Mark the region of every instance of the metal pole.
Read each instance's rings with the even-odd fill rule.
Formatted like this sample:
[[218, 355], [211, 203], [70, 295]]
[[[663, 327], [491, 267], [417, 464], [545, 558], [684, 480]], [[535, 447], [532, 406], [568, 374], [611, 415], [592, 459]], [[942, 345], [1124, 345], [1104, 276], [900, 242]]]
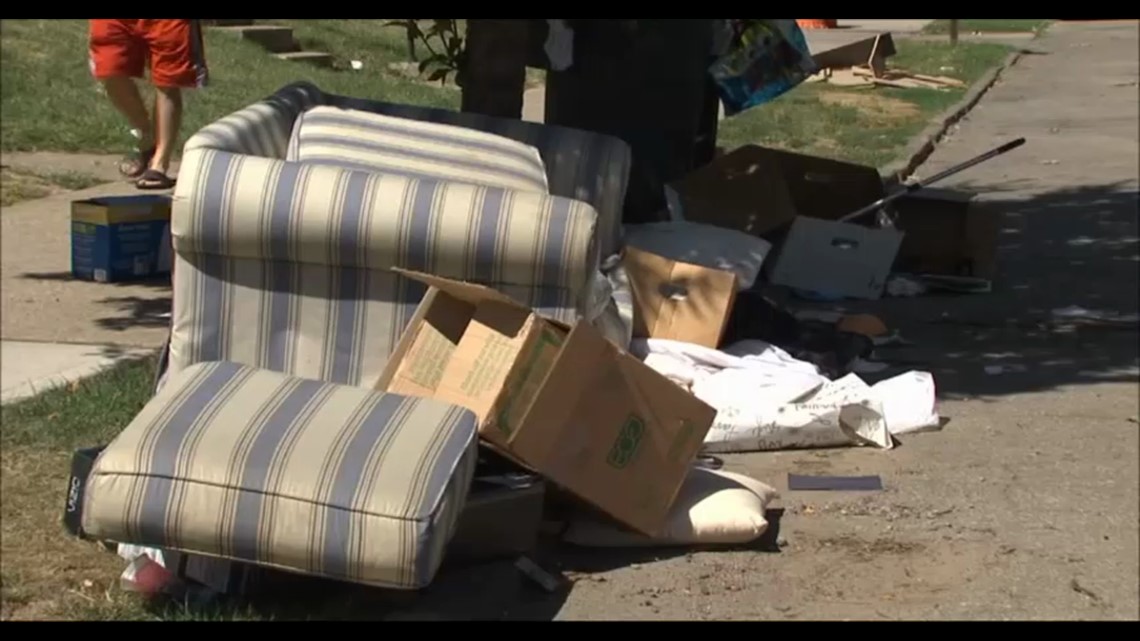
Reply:
[[956, 46], [958, 42], [958, 20], [949, 20], [949, 30], [950, 42], [952, 46]]

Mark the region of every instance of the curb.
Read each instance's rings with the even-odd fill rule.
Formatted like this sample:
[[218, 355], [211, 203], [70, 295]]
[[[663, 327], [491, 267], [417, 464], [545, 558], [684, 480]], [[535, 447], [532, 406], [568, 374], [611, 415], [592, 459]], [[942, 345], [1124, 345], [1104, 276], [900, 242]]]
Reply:
[[944, 112], [930, 125], [907, 145], [903, 160], [894, 161], [879, 170], [885, 185], [888, 189], [904, 182], [933, 152], [937, 143], [942, 139], [948, 130], [971, 110], [981, 98], [997, 81], [1005, 71], [1016, 63], [1023, 54], [1024, 50], [1015, 50], [1008, 55], [1000, 65], [992, 69], [970, 87], [962, 99]]
[[[122, 364], [144, 360], [155, 356], [155, 350], [151, 348], [121, 348], [121, 352], [114, 355], [101, 355], [83, 358], [76, 364], [71, 364], [46, 375], [25, 379], [13, 385], [6, 381], [5, 386], [0, 394], [0, 405], [5, 406], [32, 398], [52, 390], [81, 382]], [[49, 349], [54, 346], [80, 347], [95, 349], [106, 347], [98, 344], [78, 344], [42, 343]], [[11, 343], [33, 343], [28, 341], [7, 341]]]

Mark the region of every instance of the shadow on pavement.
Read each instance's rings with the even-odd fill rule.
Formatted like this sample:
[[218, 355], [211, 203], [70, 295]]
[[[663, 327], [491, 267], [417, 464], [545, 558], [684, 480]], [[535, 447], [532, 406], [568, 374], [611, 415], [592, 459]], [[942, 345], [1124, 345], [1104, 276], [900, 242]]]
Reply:
[[[926, 295], [912, 299], [892, 298], [850, 305], [846, 309], [875, 312], [917, 346], [879, 350], [883, 360], [898, 359], [912, 368], [933, 371], [941, 396], [992, 396], [1040, 391], [1071, 385], [1140, 379], [1137, 323], [1121, 327], [1065, 322], [1053, 317], [1052, 310], [1073, 306], [1122, 314], [1137, 314], [1140, 259], [1138, 228], [1138, 194], [1134, 185], [1115, 183], [1052, 191], [1021, 198], [1012, 192], [1018, 185], [961, 185], [954, 188], [988, 195], [978, 206], [1001, 217], [996, 276], [992, 293], [973, 295]], [[986, 366], [1005, 365], [1003, 374], [986, 374]]]
[[[101, 328], [118, 332], [127, 332], [136, 328], [166, 328], [170, 323], [169, 315], [172, 308], [172, 298], [168, 295], [155, 298], [133, 295], [109, 296], [94, 301], [101, 311], [113, 311], [112, 315], [93, 318], [92, 322]], [[145, 289], [157, 292], [171, 292], [171, 281], [168, 274], [154, 278], [136, 281], [90, 284], [102, 288], [125, 289]], [[20, 276], [25, 279], [46, 281], [86, 283], [77, 279], [69, 272], [50, 272], [46, 273], [27, 273]], [[115, 356], [115, 347], [109, 346], [106, 351], [106, 356]]]
[[134, 296], [102, 298], [99, 303], [116, 309], [122, 314], [96, 319], [95, 322], [102, 328], [118, 331], [125, 331], [138, 327], [169, 327], [172, 302], [170, 297], [151, 299]]

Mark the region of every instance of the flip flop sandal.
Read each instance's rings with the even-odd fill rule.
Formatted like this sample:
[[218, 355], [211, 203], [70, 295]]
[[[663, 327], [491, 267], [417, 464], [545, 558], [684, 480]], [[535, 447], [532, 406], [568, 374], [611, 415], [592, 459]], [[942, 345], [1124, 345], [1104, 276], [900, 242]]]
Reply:
[[137, 178], [136, 187], [141, 190], [163, 190], [173, 188], [176, 181], [158, 170], [148, 169]]
[[120, 161], [118, 168], [120, 173], [127, 178], [137, 178], [146, 170], [156, 152], [156, 148], [152, 148], [145, 150], [139, 150]]

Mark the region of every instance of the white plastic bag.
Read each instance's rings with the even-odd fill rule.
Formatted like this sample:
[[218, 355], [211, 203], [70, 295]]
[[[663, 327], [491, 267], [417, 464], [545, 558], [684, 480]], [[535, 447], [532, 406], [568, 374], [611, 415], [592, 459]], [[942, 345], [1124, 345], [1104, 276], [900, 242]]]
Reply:
[[628, 348], [632, 335], [632, 307], [630, 293], [625, 276], [620, 267], [620, 256], [615, 255], [604, 261], [599, 270], [595, 270], [586, 293], [587, 297], [585, 304], [587, 322], [599, 329], [603, 336], [623, 349]]

